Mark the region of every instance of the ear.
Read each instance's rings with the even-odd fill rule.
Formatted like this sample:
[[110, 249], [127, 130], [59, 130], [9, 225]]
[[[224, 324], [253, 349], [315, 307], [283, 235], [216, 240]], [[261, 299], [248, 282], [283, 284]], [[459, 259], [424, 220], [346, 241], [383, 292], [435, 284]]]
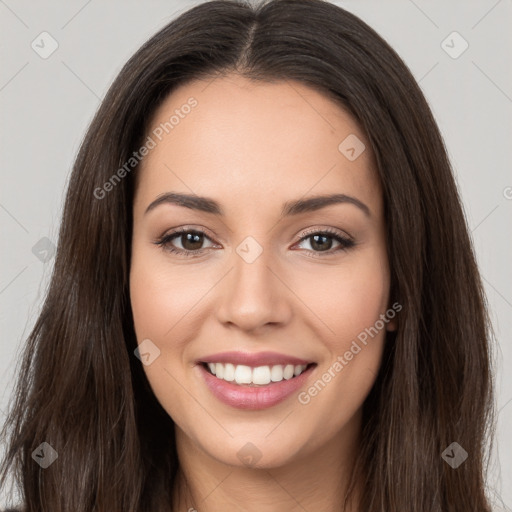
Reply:
[[390, 320], [389, 321], [386, 326], [386, 330], [391, 332], [392, 331], [396, 331], [397, 329], [397, 324], [396, 317]]
[[386, 326], [386, 330], [391, 332], [397, 330], [398, 326], [398, 314], [402, 309], [402, 305], [396, 300], [391, 306], [389, 306], [386, 312], [386, 316], [388, 319]]

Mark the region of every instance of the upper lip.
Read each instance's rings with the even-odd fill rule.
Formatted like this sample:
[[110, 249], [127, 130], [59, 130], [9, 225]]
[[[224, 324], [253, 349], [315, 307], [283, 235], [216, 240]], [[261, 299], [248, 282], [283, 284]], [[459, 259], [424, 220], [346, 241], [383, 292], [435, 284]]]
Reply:
[[235, 351], [230, 351], [213, 354], [202, 358], [196, 362], [203, 363], [230, 363], [236, 365], [244, 365], [252, 367], [293, 364], [294, 365], [307, 365], [313, 362], [288, 355], [272, 352], [262, 352], [254, 353]]

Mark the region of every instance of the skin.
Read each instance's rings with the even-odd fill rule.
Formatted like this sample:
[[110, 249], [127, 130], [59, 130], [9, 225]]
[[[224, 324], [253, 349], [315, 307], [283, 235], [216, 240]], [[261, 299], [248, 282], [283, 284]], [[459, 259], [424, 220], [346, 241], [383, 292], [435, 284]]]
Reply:
[[[181, 467], [174, 495], [178, 510], [221, 511], [338, 511], [358, 451], [362, 405], [374, 383], [380, 365], [386, 331], [397, 328], [392, 320], [307, 404], [300, 404], [295, 394], [276, 406], [257, 411], [244, 411], [219, 402], [202, 381], [196, 359], [229, 349], [256, 352], [269, 350], [318, 362], [304, 392], [346, 352], [359, 334], [372, 325], [389, 309], [389, 278], [382, 194], [369, 143], [351, 116], [325, 96], [298, 82], [255, 83], [235, 74], [209, 81], [196, 81], [177, 88], [157, 110], [150, 126], [159, 126], [192, 96], [199, 102], [145, 158], [139, 172], [133, 208], [134, 221], [130, 275], [130, 292], [137, 340], [150, 339], [159, 349], [161, 355], [143, 369], [157, 398], [176, 424], [176, 441]], [[331, 205], [318, 211], [280, 218], [283, 202], [332, 192], [349, 195], [368, 205], [370, 216], [351, 203]], [[146, 213], [147, 208], [159, 195], [172, 191], [210, 197], [219, 202], [225, 211], [224, 218], [172, 204], [162, 204]], [[199, 257], [176, 256], [155, 243], [160, 237], [181, 226], [207, 231], [202, 243], [192, 245], [182, 236], [169, 243], [177, 248], [205, 248]], [[327, 227], [357, 242], [344, 252], [336, 240], [329, 237], [320, 248], [303, 232], [318, 233]], [[350, 134], [355, 134], [367, 148], [355, 161], [349, 161], [337, 147]], [[261, 245], [263, 253], [250, 265], [235, 250], [248, 235]], [[261, 452], [257, 467], [246, 467], [236, 454], [250, 441]]]

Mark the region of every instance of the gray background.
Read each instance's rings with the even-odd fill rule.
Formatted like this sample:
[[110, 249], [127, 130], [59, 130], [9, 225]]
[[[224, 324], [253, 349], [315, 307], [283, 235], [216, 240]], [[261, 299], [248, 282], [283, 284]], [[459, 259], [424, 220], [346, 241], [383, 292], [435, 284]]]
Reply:
[[[50, 251], [47, 262], [41, 261], [43, 252], [32, 249], [44, 236], [56, 244], [65, 187], [76, 151], [100, 100], [123, 64], [145, 40], [179, 14], [200, 2], [180, 1], [50, 1], [0, 0], [0, 103], [2, 120], [0, 131], [1, 188], [0, 193], [1, 252], [0, 281], [0, 346], [3, 356], [0, 360], [0, 409], [6, 411], [20, 349], [39, 312], [53, 264]], [[510, 510], [512, 503], [512, 437], [506, 433], [512, 425], [512, 375], [503, 370], [512, 366], [511, 331], [512, 297], [510, 225], [512, 210], [512, 175], [509, 170], [512, 159], [512, 85], [511, 52], [512, 0], [430, 2], [425, 0], [334, 2], [358, 15], [381, 34], [405, 60], [425, 93], [440, 127], [456, 173], [487, 293], [496, 335], [498, 432], [489, 484], [493, 496], [504, 501], [497, 510]], [[30, 45], [44, 31], [48, 31], [60, 46], [48, 59], [42, 59]], [[463, 48], [463, 41], [448, 35], [456, 30], [469, 45], [465, 52], [453, 59]], [[0, 490], [0, 506], [6, 504]]]

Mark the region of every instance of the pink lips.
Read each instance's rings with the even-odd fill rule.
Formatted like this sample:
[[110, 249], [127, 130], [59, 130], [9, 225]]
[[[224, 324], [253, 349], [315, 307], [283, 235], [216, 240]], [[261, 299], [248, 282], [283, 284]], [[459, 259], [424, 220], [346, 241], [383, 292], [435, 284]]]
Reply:
[[[303, 386], [314, 370], [317, 364], [309, 364], [309, 361], [298, 358], [270, 352], [261, 352], [257, 354], [253, 354], [238, 352], [225, 352], [206, 357], [198, 361], [196, 367], [205, 383], [213, 395], [224, 404], [240, 409], [251, 410], [259, 410], [274, 406], [283, 401]], [[272, 382], [264, 386], [239, 385], [218, 378], [207, 370], [204, 363], [216, 363], [216, 362], [237, 364], [242, 364], [253, 367], [291, 364], [296, 365], [310, 365], [300, 375], [287, 380], [285, 379], [279, 382]]]
[[223, 352], [202, 358], [196, 362], [199, 363], [203, 362], [210, 363], [231, 363], [235, 365], [244, 365], [252, 367], [293, 364], [294, 365], [306, 365], [312, 362], [295, 357], [273, 352], [261, 352], [257, 353], [239, 352]]

